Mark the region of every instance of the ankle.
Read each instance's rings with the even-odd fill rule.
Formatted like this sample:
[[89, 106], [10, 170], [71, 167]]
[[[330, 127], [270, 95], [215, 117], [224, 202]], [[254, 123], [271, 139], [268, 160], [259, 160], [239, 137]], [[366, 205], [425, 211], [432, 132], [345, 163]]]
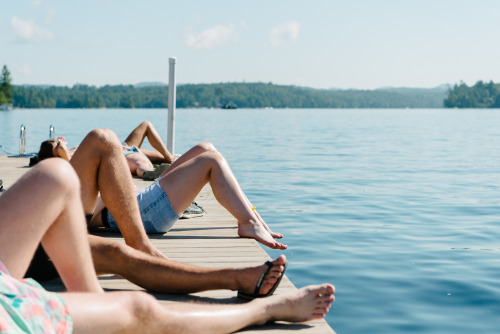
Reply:
[[254, 227], [259, 225], [259, 222], [256, 220], [252, 218], [248, 218], [250, 219], [243, 220], [239, 220], [238, 222], [238, 226], [241, 227]]
[[233, 275], [234, 279], [232, 279], [232, 285], [230, 289], [233, 291], [245, 290], [246, 286], [246, 284], [249, 280], [249, 277], [251, 277], [252, 273], [250, 268], [240, 268], [242, 269], [237, 269], [233, 270]]

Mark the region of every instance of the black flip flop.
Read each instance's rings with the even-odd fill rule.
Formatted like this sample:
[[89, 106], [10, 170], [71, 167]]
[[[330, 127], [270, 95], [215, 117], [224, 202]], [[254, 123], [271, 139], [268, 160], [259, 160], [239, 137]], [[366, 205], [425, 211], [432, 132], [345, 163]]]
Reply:
[[259, 292], [265, 277], [269, 272], [274, 265], [271, 261], [266, 261], [266, 263], [265, 263], [268, 267], [265, 272], [261, 275], [254, 291], [252, 294], [249, 294], [238, 290], [237, 297], [240, 298], [248, 300], [252, 300], [256, 298], [260, 298], [267, 297], [273, 294], [279, 285], [287, 267], [288, 261], [286, 261], [284, 265], [284, 269], [281, 275], [277, 280], [272, 288], [265, 294], [259, 294]]

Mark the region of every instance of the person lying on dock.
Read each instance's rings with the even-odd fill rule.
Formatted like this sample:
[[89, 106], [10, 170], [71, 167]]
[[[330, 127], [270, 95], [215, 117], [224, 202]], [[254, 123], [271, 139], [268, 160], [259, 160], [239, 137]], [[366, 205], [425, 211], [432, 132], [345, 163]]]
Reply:
[[[70, 161], [81, 181], [81, 199], [85, 212], [93, 212], [99, 190], [110, 212], [117, 215], [117, 222], [127, 245], [98, 236], [89, 235], [92, 255], [98, 274], [115, 274], [121, 276], [146, 289], [167, 293], [188, 293], [214, 289], [223, 289], [238, 290], [241, 296], [249, 295], [264, 296], [271, 294], [278, 285], [285, 269], [286, 258], [282, 255], [271, 263], [258, 266], [241, 268], [209, 269], [191, 266], [170, 260], [153, 246], [145, 232], [139, 211], [138, 202], [134, 192], [135, 187], [130, 174], [126, 169], [126, 164], [118, 138], [112, 131], [99, 129], [89, 133], [73, 156]], [[39, 280], [45, 280], [55, 277], [56, 272], [41, 248], [30, 266], [29, 275]], [[86, 214], [89, 221], [92, 214]], [[257, 284], [262, 276], [262, 284]], [[203, 150], [200, 145], [196, 150]]]
[[[298, 322], [324, 318], [334, 300], [335, 288], [330, 284], [308, 286], [287, 294], [258, 299], [242, 304], [223, 305], [194, 303], [174, 303], [162, 305], [152, 296], [140, 291], [126, 291], [104, 292], [96, 276], [86, 235], [86, 230], [78, 176], [68, 163], [60, 159], [49, 159], [30, 170], [0, 197], [0, 312], [0, 331], [11, 333], [17, 332], [98, 333], [125, 332], [136, 333], [140, 332], [153, 333], [165, 332], [184, 333], [214, 333], [233, 332], [251, 325], [257, 325], [276, 320]], [[23, 276], [34, 253], [41, 241], [54, 263], [68, 292], [56, 293], [46, 291], [33, 280], [22, 280]], [[26, 210], [25, 203], [30, 205], [31, 210]]]
[[[148, 121], [144, 121], [131, 132], [122, 144], [123, 154], [125, 155], [129, 170], [134, 175], [147, 180], [154, 180], [166, 169], [166, 165], [161, 165], [155, 169], [153, 163], [160, 164], [170, 164], [176, 159], [168, 150], [164, 144], [152, 123]], [[58, 140], [51, 139], [41, 143], [39, 152], [31, 165], [33, 165], [37, 162], [51, 157], [60, 157], [69, 161], [78, 147], [68, 149], [67, 142], [63, 137], [59, 137]], [[141, 146], [146, 138], [155, 150], [143, 149]]]
[[[237, 219], [239, 227], [238, 234], [242, 237], [251, 237], [269, 247], [279, 249], [286, 249], [287, 246], [274, 240], [274, 238], [282, 238], [282, 234], [273, 232], [258, 213], [256, 209], [250, 202], [239, 185], [226, 160], [213, 144], [206, 142], [195, 146], [180, 157], [163, 173], [159, 179], [145, 189], [141, 189], [137, 196], [143, 223], [148, 234], [168, 232], [178, 220], [185, 209], [195, 198], [206, 184], [210, 183], [214, 195], [220, 204], [224, 207]], [[121, 232], [112, 214], [103, 205], [97, 205], [89, 227], [106, 227], [116, 232]], [[156, 203], [154, 211], [150, 209], [152, 203]]]
[[[164, 233], [171, 229], [180, 216], [193, 201], [204, 186], [209, 183], [218, 202], [230, 212], [238, 221], [238, 236], [252, 238], [273, 249], [287, 249], [286, 245], [274, 240], [282, 238], [282, 234], [273, 232], [258, 213], [243, 192], [224, 157], [209, 143], [202, 143], [195, 146], [175, 161], [162, 175], [159, 179], [136, 195], [135, 186], [127, 169], [119, 140], [110, 129], [97, 129], [90, 132], [84, 139], [70, 160], [71, 165], [75, 168], [82, 184], [82, 199], [85, 212], [90, 218], [89, 228], [107, 227], [122, 234], [127, 244], [135, 248], [148, 252], [153, 252], [151, 244], [145, 233]], [[105, 207], [102, 211], [96, 206], [99, 190]], [[154, 211], [149, 207], [153, 202], [157, 204]]]
[[[145, 232], [139, 211], [138, 202], [134, 192], [135, 186], [130, 175], [124, 166], [126, 165], [118, 139], [112, 131], [99, 129], [89, 132], [70, 161], [81, 181], [81, 200], [86, 213], [93, 212], [99, 189], [110, 213], [118, 216], [116, 220], [127, 245], [98, 236], [89, 235], [92, 255], [98, 274], [117, 274], [146, 289], [168, 293], [188, 293], [214, 289], [238, 290], [241, 296], [247, 295], [264, 296], [271, 294], [278, 285], [285, 269], [286, 258], [282, 255], [271, 263], [253, 267], [237, 268], [210, 269], [191, 266], [173, 261], [168, 259], [152, 245]], [[57, 275], [43, 250], [39, 250], [30, 267], [29, 275], [40, 280], [50, 279]], [[217, 155], [213, 145], [203, 144], [195, 147], [185, 156], [178, 159], [172, 166], [172, 171], [182, 171], [184, 160], [190, 156]], [[161, 179], [169, 180], [171, 176], [166, 176]], [[255, 209], [249, 211], [255, 214]], [[89, 220], [92, 215], [87, 214]], [[263, 281], [259, 287], [259, 280]]]

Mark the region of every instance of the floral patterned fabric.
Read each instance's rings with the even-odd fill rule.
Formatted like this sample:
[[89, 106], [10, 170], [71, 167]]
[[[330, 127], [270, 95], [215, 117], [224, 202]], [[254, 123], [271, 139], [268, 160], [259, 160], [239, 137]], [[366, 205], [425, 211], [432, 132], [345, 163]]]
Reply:
[[18, 280], [12, 277], [4, 264], [0, 260], [0, 333], [34, 333], [39, 334], [60, 333], [71, 333], [73, 325], [68, 309], [63, 299], [56, 294], [44, 290], [36, 281], [29, 279]]

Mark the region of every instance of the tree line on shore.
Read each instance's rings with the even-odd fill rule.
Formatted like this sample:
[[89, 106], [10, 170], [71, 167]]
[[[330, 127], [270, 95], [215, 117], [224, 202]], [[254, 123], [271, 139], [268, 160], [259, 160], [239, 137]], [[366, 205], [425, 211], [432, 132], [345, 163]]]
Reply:
[[478, 81], [475, 85], [469, 87], [465, 83], [455, 84], [453, 88], [450, 88], [448, 95], [444, 102], [444, 106], [448, 108], [500, 108], [500, 84], [496, 84], [491, 81], [488, 84], [482, 81]]
[[[176, 107], [181, 108], [218, 108], [230, 103], [240, 108], [263, 108], [267, 107], [280, 108], [441, 108], [447, 92], [446, 88], [420, 89], [401, 88], [370, 90], [325, 90], [291, 86], [278, 85], [270, 83], [218, 83], [214, 84], [190, 84], [178, 85], [176, 91]], [[14, 107], [23, 108], [166, 108], [168, 104], [168, 87], [164, 85], [147, 85], [143, 86], [121, 85], [108, 85], [101, 87], [77, 84], [72, 87], [50, 86], [14, 86], [13, 93]]]
[[[429, 89], [411, 88], [387, 88], [372, 90], [363, 90], [317, 89], [294, 86], [278, 85], [271, 83], [235, 83], [189, 84], [178, 85], [176, 104], [178, 108], [220, 108], [229, 104], [241, 108], [408, 108], [500, 108], [500, 84], [480, 81], [470, 87], [462, 82], [451, 87], [443, 86]], [[168, 108], [168, 85], [162, 84], [118, 85], [107, 85], [100, 87], [78, 84], [72, 87], [41, 85], [12, 85], [12, 79], [8, 67], [4, 65], [0, 77], [0, 104], [11, 104], [16, 108]]]

